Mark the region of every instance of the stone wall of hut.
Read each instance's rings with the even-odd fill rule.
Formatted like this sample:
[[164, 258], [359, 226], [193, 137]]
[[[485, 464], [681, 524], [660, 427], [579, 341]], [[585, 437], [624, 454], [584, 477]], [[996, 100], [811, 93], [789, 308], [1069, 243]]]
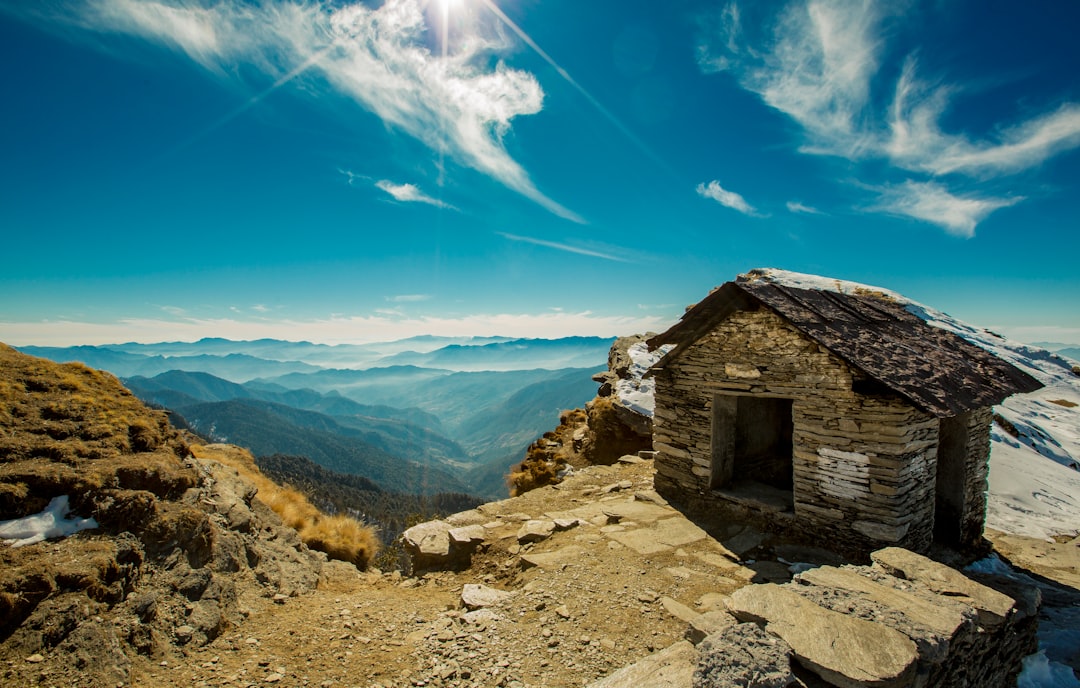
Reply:
[[[656, 409], [654, 419], [657, 490], [672, 499], [700, 503], [727, 499], [714, 486], [712, 423], [714, 403], [723, 405], [731, 395], [791, 399], [792, 429], [793, 517], [782, 518], [783, 524], [812, 532], [816, 538], [832, 538], [839, 546], [868, 552], [887, 543], [925, 552], [933, 538], [938, 420], [891, 394], [858, 394], [851, 389], [860, 377], [846, 363], [814, 342], [770, 310], [763, 308], [751, 311], [737, 311], [656, 374]], [[983, 445], [982, 436], [971, 440], [966, 492], [971, 500], [984, 499], [986, 447], [980, 457], [975, 445]], [[970, 424], [980, 425], [983, 413], [971, 413]]]
[[965, 496], [964, 510], [961, 519], [961, 539], [963, 544], [974, 544], [981, 539], [984, 529], [987, 505], [988, 477], [988, 458], [990, 453], [991, 441], [992, 407], [986, 407], [970, 413], [968, 419], [966, 457]]

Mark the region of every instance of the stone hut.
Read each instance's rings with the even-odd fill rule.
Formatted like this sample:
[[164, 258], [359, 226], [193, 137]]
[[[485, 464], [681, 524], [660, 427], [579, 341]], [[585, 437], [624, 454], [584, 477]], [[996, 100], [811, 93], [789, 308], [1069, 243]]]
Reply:
[[675, 344], [650, 372], [656, 382], [653, 444], [656, 452], [656, 489], [671, 500], [694, 509], [731, 508], [764, 518], [771, 526], [811, 535], [815, 542], [864, 553], [890, 544], [925, 552], [934, 541], [961, 548], [979, 542], [984, 527], [992, 406], [1012, 394], [1034, 391], [1043, 385], [1026, 373], [948, 331], [928, 325], [888, 295], [866, 289], [849, 293], [785, 286], [751, 274], [716, 289], [669, 330], [649, 340], [650, 349]]

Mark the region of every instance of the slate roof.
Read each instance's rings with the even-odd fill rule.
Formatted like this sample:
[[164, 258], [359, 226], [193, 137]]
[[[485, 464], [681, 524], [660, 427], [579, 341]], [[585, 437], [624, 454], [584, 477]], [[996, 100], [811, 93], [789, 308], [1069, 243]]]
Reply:
[[1006, 361], [948, 331], [931, 326], [896, 303], [875, 295], [846, 294], [822, 290], [789, 287], [761, 280], [741, 281], [724, 284], [688, 311], [675, 326], [647, 341], [651, 350], [668, 343], [677, 345], [652, 369], [657, 372], [737, 310], [752, 310], [765, 306], [856, 369], [935, 417], [947, 417], [999, 403], [1011, 394], [1035, 391], [1044, 385]]

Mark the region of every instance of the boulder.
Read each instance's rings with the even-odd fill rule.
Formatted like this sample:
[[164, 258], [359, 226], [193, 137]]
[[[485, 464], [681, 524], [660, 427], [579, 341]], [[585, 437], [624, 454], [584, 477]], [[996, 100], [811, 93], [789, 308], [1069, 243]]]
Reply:
[[406, 552], [410, 559], [414, 572], [422, 571], [458, 569], [467, 567], [471, 560], [471, 556], [487, 537], [487, 529], [482, 525], [476, 524], [457, 526], [447, 521], [437, 520], [419, 524], [405, 531], [402, 535], [402, 541]]
[[785, 688], [796, 683], [796, 678], [791, 670], [792, 650], [784, 641], [767, 633], [754, 623], [744, 623], [728, 627], [704, 639], [698, 646], [698, 662], [693, 677], [692, 688]]
[[449, 561], [451, 554], [451, 547], [449, 533], [455, 527], [443, 521], [430, 521], [408, 528], [402, 535], [402, 542], [415, 570], [444, 567]]
[[791, 648], [799, 663], [825, 680], [841, 688], [900, 688], [910, 685], [919, 657], [915, 643], [894, 629], [825, 609], [787, 588], [773, 584], [747, 586], [736, 591], [727, 601], [728, 610], [740, 621], [764, 624], [768, 632], [784, 640]]

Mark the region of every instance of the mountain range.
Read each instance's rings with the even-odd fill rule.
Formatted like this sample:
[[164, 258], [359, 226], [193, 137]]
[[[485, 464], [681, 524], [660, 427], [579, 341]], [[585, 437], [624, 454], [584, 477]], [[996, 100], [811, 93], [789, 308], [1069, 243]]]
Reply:
[[494, 499], [506, 496], [505, 475], [532, 441], [557, 424], [561, 410], [583, 406], [597, 391], [591, 375], [604, 367], [611, 339], [578, 336], [551, 340], [537, 339], [416, 337], [405, 340], [367, 345], [328, 345], [267, 339], [241, 342], [212, 337], [194, 342], [65, 347], [21, 347], [27, 353], [62, 362], [77, 361], [115, 373], [142, 400], [172, 410], [177, 425], [186, 425], [211, 440], [234, 443], [249, 448], [258, 456], [277, 454], [305, 457], [330, 470], [366, 477], [388, 491], [429, 495], [444, 492], [463, 492]]

